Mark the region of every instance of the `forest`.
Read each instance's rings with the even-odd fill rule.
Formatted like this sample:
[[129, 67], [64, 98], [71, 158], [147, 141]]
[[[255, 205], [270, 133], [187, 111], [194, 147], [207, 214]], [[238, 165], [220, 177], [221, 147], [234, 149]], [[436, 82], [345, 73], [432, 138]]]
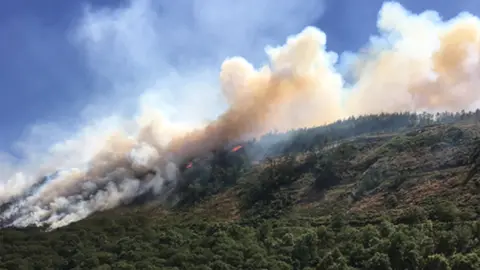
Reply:
[[259, 139], [240, 143], [241, 149], [234, 152], [227, 148], [193, 159], [191, 167], [182, 169], [182, 178], [169, 198], [161, 201], [140, 198], [131, 204], [95, 214], [83, 220], [52, 231], [37, 227], [0, 229], [0, 269], [176, 269], [201, 270], [253, 269], [388, 270], [420, 269], [429, 270], [455, 270], [480, 269], [480, 177], [476, 174], [480, 169], [480, 110], [470, 112], [425, 114], [404, 113], [369, 115], [344, 119], [329, 125], [290, 131], [285, 133], [272, 132]]

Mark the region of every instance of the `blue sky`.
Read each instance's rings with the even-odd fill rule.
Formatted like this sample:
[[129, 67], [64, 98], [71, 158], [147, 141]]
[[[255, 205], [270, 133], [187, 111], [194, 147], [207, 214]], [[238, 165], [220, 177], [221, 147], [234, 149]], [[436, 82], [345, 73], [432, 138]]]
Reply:
[[[4, 0], [0, 10], [0, 152], [17, 153], [14, 142], [36, 132], [51, 134], [72, 129], [87, 118], [118, 111], [128, 112], [133, 105], [129, 97], [135, 97], [155, 81], [155, 76], [164, 72], [170, 73], [174, 70], [180, 73], [173, 81], [172, 88], [182, 88], [182, 73], [197, 70], [214, 73], [224, 57], [240, 55], [258, 62], [263, 56], [263, 47], [268, 44], [282, 44], [287, 36], [298, 32], [308, 25], [314, 25], [326, 32], [328, 49], [340, 53], [344, 51], [355, 51], [368, 41], [370, 35], [375, 34], [377, 14], [383, 2], [379, 0], [327, 0], [323, 3], [319, 0], [291, 1], [284, 0], [244, 1], [240, 4], [230, 1], [213, 0], [209, 1], [174, 1], [160, 0], [144, 9], [136, 9], [143, 14], [124, 12], [117, 16], [115, 9], [127, 5], [126, 1], [102, 0], [89, 1], [69, 0], [36, 1], [32, 0]], [[464, 10], [478, 15], [480, 8], [479, 0], [404, 0], [399, 2], [408, 9], [416, 13], [429, 9], [435, 10], [448, 19]], [[38, 141], [32, 140], [31, 144], [48, 144], [49, 136], [40, 136]], [[95, 26], [97, 21], [102, 21], [104, 29], [99, 30]], [[166, 100], [174, 101], [176, 96], [171, 93], [163, 93], [172, 98]], [[119, 25], [110, 26], [105, 22], [113, 20]], [[259, 8], [253, 4], [263, 3]], [[98, 30], [100, 38], [94, 33]], [[122, 19], [128, 23], [122, 25]]]

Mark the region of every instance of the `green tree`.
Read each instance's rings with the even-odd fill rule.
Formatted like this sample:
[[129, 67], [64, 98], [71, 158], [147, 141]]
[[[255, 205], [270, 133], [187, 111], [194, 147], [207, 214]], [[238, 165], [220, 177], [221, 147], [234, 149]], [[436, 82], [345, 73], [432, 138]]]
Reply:
[[318, 241], [316, 233], [308, 233], [301, 236], [296, 242], [293, 249], [292, 254], [293, 258], [299, 261], [301, 268], [302, 268], [308, 265], [317, 258], [317, 251]]
[[469, 270], [480, 269], [480, 259], [477, 254], [473, 253], [470, 253], [466, 255], [457, 253], [459, 254], [457, 254], [453, 255], [451, 259], [452, 270]]
[[443, 255], [439, 254], [435, 254], [427, 257], [424, 263], [423, 270], [452, 270], [448, 261]]
[[376, 252], [373, 257], [370, 258], [366, 263], [366, 268], [370, 270], [390, 270], [392, 269], [390, 263], [388, 255], [387, 255], [383, 253]]
[[433, 218], [444, 222], [450, 222], [455, 221], [460, 214], [460, 212], [458, 209], [452, 202], [448, 201], [442, 201], [434, 205], [433, 214]]
[[326, 254], [321, 260], [317, 267], [318, 270], [347, 270], [349, 267], [346, 259], [337, 247], [334, 250]]

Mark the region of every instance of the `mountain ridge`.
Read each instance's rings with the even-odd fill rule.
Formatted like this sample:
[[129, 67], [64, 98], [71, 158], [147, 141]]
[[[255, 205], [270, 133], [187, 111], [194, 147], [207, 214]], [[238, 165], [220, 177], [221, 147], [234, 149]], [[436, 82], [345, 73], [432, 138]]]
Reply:
[[[479, 113], [465, 112], [457, 114], [422, 115], [404, 114], [384, 114], [348, 119], [329, 126], [292, 131], [288, 140], [279, 140], [260, 163], [248, 156], [262, 140], [242, 143], [242, 151], [218, 153], [197, 157], [193, 165], [185, 171], [172, 196], [163, 201], [149, 200], [97, 213], [83, 220], [49, 232], [42, 232], [42, 228], [5, 228], [0, 231], [4, 244], [0, 249], [0, 269], [43, 269], [47, 268], [64, 269], [477, 269], [480, 265], [479, 178], [476, 173], [480, 163], [480, 136]], [[39, 250], [41, 255], [28, 254], [33, 248]], [[35, 260], [36, 256], [44, 256], [43, 260]], [[69, 246], [62, 252], [61, 245]], [[21, 263], [18, 256], [25, 257]]]

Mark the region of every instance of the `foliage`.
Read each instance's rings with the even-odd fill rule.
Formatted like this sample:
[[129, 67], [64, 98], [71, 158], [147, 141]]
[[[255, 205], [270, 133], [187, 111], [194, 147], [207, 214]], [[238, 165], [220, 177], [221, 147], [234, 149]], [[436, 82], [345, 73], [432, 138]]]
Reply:
[[[457, 126], [463, 123], [470, 123], [479, 121], [480, 113], [466, 112], [456, 114], [418, 115], [408, 113], [372, 115], [346, 119], [327, 126], [268, 135], [257, 141], [244, 144], [245, 151], [233, 153], [224, 150], [194, 161], [192, 168], [184, 171], [175, 193], [180, 202], [175, 207], [138, 205], [95, 214], [90, 218], [50, 232], [45, 232], [40, 228], [5, 228], [0, 231], [0, 269], [240, 269], [396, 269], [480, 269], [480, 222], [478, 218], [480, 195], [474, 183], [478, 158], [476, 130]], [[261, 165], [252, 166], [252, 160], [262, 156]], [[453, 153], [451, 160], [446, 160], [445, 153]], [[469, 181], [457, 180], [469, 174]], [[221, 219], [217, 211], [224, 211]]]

